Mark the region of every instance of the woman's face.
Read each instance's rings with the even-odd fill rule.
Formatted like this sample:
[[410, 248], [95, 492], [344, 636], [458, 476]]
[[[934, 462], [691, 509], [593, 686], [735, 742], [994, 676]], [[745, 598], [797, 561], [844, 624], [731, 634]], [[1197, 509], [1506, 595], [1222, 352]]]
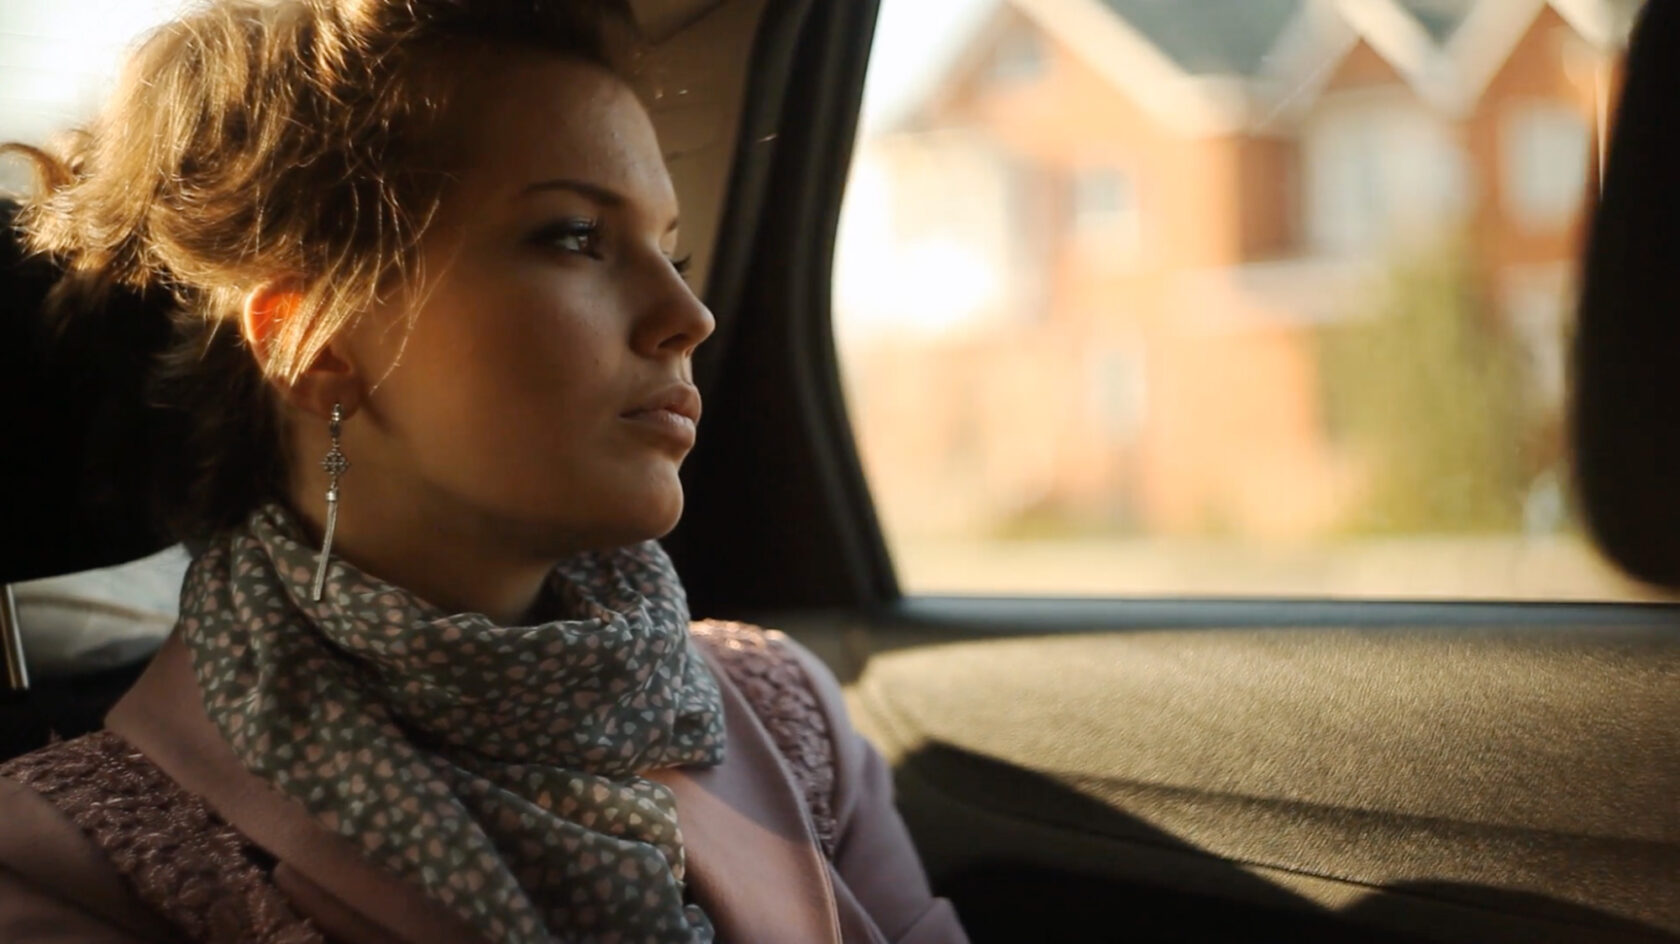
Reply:
[[714, 329], [714, 320], [676, 269], [677, 202], [651, 122], [629, 87], [601, 69], [562, 59], [515, 54], [470, 83], [452, 108], [450, 128], [470, 157], [421, 247], [429, 292], [405, 310], [362, 320], [347, 341], [370, 390], [358, 413], [345, 424], [345, 450], [354, 466], [345, 479], [345, 501], [379, 501], [438, 524], [438, 530], [515, 542], [521, 552], [555, 555], [586, 548], [618, 546], [663, 535], [676, 524], [684, 502], [677, 470], [694, 443], [700, 401], [692, 385], [692, 352]]

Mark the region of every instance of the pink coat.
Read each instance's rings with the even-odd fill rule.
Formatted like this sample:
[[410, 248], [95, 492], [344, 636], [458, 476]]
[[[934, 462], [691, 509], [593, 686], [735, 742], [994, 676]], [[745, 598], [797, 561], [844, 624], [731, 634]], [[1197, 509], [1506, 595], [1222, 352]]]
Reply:
[[[0, 940], [12, 944], [132, 944], [181, 940], [184, 927], [207, 944], [238, 940], [341, 944], [477, 944], [481, 938], [417, 889], [369, 865], [341, 838], [318, 824], [304, 808], [245, 771], [205, 714], [183, 644], [171, 638], [136, 685], [107, 717], [108, 731], [0, 767]], [[949, 903], [933, 898], [904, 826], [893, 807], [889, 770], [847, 720], [838, 685], [820, 661], [783, 636], [725, 626], [697, 636], [724, 693], [728, 759], [717, 768], [667, 770], [655, 775], [677, 795], [693, 895], [710, 917], [723, 944], [967, 944]], [[209, 824], [223, 832], [222, 850], [253, 849], [263, 868], [236, 857], [248, 874], [243, 885], [200, 860], [195, 875], [182, 875], [191, 856], [170, 852], [183, 823]], [[87, 773], [62, 774], [79, 756]], [[124, 803], [154, 806], [130, 817]], [[825, 730], [828, 737], [811, 746], [809, 734]]]

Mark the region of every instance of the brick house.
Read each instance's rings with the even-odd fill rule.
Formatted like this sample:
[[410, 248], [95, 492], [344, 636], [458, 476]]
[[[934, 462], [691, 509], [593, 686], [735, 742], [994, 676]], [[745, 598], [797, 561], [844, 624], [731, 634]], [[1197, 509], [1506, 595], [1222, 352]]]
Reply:
[[1362, 481], [1362, 466], [1325, 428], [1315, 336], [1327, 325], [1359, 317], [1392, 258], [1461, 233], [1479, 292], [1528, 348], [1538, 410], [1558, 410], [1564, 316], [1594, 156], [1632, 4], [1595, 0], [1002, 0], [910, 107], [861, 145], [841, 240], [837, 308], [850, 399], [871, 476], [889, 519], [912, 532], [971, 533], [1062, 516], [1098, 530], [1308, 536], [1333, 526]]

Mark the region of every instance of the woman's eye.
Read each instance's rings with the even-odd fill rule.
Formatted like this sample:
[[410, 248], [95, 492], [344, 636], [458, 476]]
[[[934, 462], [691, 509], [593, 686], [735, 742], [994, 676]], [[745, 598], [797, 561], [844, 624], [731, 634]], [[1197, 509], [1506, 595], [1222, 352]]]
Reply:
[[559, 222], [545, 227], [536, 234], [535, 239], [540, 244], [564, 251], [599, 258], [600, 225], [598, 221], [590, 219], [573, 219]]
[[679, 258], [673, 258], [670, 260], [672, 266], [677, 273], [684, 278], [687, 278], [692, 268], [692, 253]]

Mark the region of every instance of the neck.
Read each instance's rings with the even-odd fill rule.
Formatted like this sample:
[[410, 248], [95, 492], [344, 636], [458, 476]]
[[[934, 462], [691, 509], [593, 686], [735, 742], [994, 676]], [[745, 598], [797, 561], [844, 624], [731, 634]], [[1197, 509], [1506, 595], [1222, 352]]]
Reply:
[[[352, 464], [343, 479], [331, 554], [372, 576], [403, 589], [447, 613], [478, 613], [503, 627], [526, 624], [556, 563], [565, 556], [572, 542], [557, 539], [547, 530], [493, 517], [416, 478], [399, 459], [389, 459], [365, 411], [344, 428], [344, 449]], [[287, 491], [291, 506], [317, 544], [325, 530], [329, 476], [316, 462], [295, 465]], [[331, 444], [324, 424], [302, 421], [292, 427], [291, 454], [303, 456], [324, 456]]]
[[[448, 525], [412, 505], [382, 501], [355, 501], [349, 490], [340, 505], [331, 555], [377, 578], [404, 589], [447, 613], [481, 613], [498, 625], [511, 626], [525, 622], [538, 600], [556, 561], [512, 554], [485, 533], [489, 529]], [[325, 528], [326, 510], [324, 498], [318, 494], [314, 499], [294, 497], [292, 506], [318, 544]]]

